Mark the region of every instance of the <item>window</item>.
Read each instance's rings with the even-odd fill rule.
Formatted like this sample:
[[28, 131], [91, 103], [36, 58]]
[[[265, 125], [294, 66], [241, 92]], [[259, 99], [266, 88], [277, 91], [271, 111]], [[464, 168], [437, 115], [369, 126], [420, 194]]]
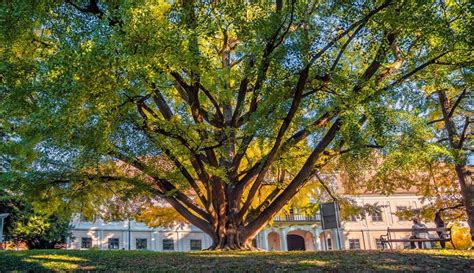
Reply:
[[383, 249], [383, 245], [380, 239], [375, 239], [376, 247], [378, 249]]
[[117, 238], [109, 238], [108, 241], [108, 248], [111, 249], [119, 249], [119, 239]]
[[139, 238], [137, 238], [136, 241], [136, 249], [147, 249], [147, 239]]
[[358, 217], [355, 215], [350, 215], [348, 221], [353, 222], [354, 222], [358, 221]]
[[327, 238], [327, 250], [332, 250], [332, 242], [331, 238]]
[[172, 239], [163, 239], [163, 250], [174, 250], [174, 240]]
[[92, 238], [88, 237], [82, 237], [81, 240], [81, 248], [91, 248], [92, 246]]
[[202, 241], [200, 240], [190, 240], [190, 250], [202, 250]]
[[349, 249], [360, 249], [360, 240], [358, 239], [349, 239]]
[[[397, 206], [396, 209], [397, 209], [397, 213], [401, 213], [402, 212], [407, 211], [407, 207], [405, 206]], [[407, 216], [405, 215], [401, 215], [397, 216], [400, 222], [401, 221], [407, 221], [409, 220]]]
[[382, 212], [380, 211], [375, 211], [377, 212], [373, 212], [371, 215], [373, 223], [374, 222], [379, 222], [383, 221]]

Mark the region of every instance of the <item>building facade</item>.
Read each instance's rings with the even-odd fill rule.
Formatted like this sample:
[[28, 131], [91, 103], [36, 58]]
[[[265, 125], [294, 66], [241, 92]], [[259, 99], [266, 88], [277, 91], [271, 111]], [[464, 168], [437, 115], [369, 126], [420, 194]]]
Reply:
[[[371, 215], [367, 215], [362, 219], [359, 217], [353, 217], [350, 219], [342, 222], [342, 231], [344, 239], [344, 245], [345, 249], [381, 249], [382, 245], [380, 241], [380, 236], [387, 234], [387, 228], [411, 228], [412, 224], [411, 219], [403, 217], [396, 216], [396, 212], [411, 209], [416, 209], [422, 207], [421, 197], [411, 194], [395, 194], [391, 196], [383, 196], [371, 194], [352, 196], [352, 199], [356, 201], [358, 205], [376, 205], [380, 207], [380, 213], [374, 213]], [[407, 238], [412, 234], [408, 233], [392, 233], [393, 238]], [[402, 243], [392, 243], [393, 248], [405, 248], [410, 246]], [[435, 224], [431, 222], [423, 223], [430, 228], [434, 228]]]
[[[346, 221], [342, 221], [340, 229], [322, 230], [320, 215], [309, 216], [294, 214], [276, 217], [272, 223], [261, 231], [254, 239], [253, 243], [260, 249], [272, 251], [301, 250], [371, 249], [381, 249], [380, 235], [386, 234], [387, 228], [410, 228], [412, 224], [410, 220], [394, 215], [400, 210], [421, 208], [421, 198], [413, 194], [397, 194], [390, 196], [368, 194], [350, 197], [360, 205], [370, 204], [380, 206], [380, 213], [369, 214], [363, 219], [355, 217]], [[92, 222], [81, 221], [78, 217], [72, 221], [73, 228], [72, 234], [67, 243], [68, 249], [123, 249], [127, 250], [144, 249], [158, 251], [191, 251], [209, 248], [212, 243], [211, 239], [208, 235], [191, 225], [182, 224], [171, 228], [151, 228], [142, 223], [133, 221], [113, 222], [106, 222], [99, 220]], [[410, 234], [395, 234], [401, 238], [408, 238]], [[403, 248], [407, 245], [395, 244], [395, 248]], [[425, 223], [429, 227], [434, 227], [434, 223]]]
[[[160, 251], [189, 251], [206, 249], [211, 246], [212, 242], [211, 238], [206, 234], [194, 226], [185, 224], [177, 225], [171, 228], [151, 228], [140, 222], [131, 221], [111, 222], [106, 222], [101, 220], [97, 220], [93, 222], [82, 221], [78, 218], [73, 220], [72, 225], [72, 235], [68, 238], [67, 245], [67, 249], [90, 249], [111, 250], [115, 249], [134, 250], [138, 249]], [[254, 245], [262, 249], [269, 250], [317, 250], [321, 248], [316, 235], [322, 232], [320, 225], [320, 220], [319, 216], [310, 217], [301, 215], [289, 215], [285, 217], [278, 217], [274, 220], [273, 224], [259, 233], [253, 241]]]
[[151, 228], [140, 222], [131, 221], [111, 222], [105, 222], [101, 220], [97, 220], [93, 222], [82, 221], [74, 218], [72, 234], [67, 243], [67, 248], [72, 249], [90, 249], [90, 248], [103, 250], [112, 249], [134, 250], [139, 249], [161, 251], [184, 251], [199, 250], [207, 248], [211, 245], [211, 238], [200, 230], [191, 225], [178, 225], [172, 228], [167, 229], [163, 228]]

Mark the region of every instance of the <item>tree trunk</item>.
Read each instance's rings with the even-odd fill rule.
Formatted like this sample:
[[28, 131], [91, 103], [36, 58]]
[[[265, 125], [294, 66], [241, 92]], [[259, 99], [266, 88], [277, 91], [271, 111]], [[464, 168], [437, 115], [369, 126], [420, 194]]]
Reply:
[[470, 228], [471, 239], [474, 241], [474, 185], [471, 171], [468, 170], [465, 165], [458, 164], [457, 163], [455, 167], [461, 189], [461, 193], [463, 198], [463, 202], [467, 215], [468, 220], [468, 224]]
[[[456, 103], [452, 104], [450, 100], [446, 95], [445, 90], [439, 90], [438, 93], [439, 102], [441, 107], [445, 128], [448, 134], [449, 144], [456, 161], [455, 169], [461, 189], [461, 193], [463, 198], [463, 203], [465, 207], [470, 229], [471, 238], [474, 240], [474, 187], [470, 171], [467, 170], [466, 165], [467, 158], [462, 151], [464, 138], [468, 131], [464, 130], [459, 134], [456, 130], [456, 127], [452, 115], [456, 107]], [[469, 118], [468, 118], [465, 125], [465, 129], [467, 129], [469, 125]], [[458, 99], [462, 99], [462, 93]]]
[[245, 232], [243, 232], [243, 228], [238, 228], [234, 221], [230, 218], [227, 218], [227, 223], [225, 227], [220, 227], [215, 234], [210, 235], [213, 240], [212, 245], [207, 250], [257, 250], [252, 244], [252, 238], [247, 236]]

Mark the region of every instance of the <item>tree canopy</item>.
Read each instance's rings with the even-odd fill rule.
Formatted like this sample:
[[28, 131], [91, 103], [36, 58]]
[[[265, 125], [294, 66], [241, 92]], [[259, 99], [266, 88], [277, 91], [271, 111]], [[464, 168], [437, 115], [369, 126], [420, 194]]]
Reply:
[[[0, 128], [5, 136], [2, 142], [2, 183], [26, 194], [33, 192], [59, 206], [64, 202], [76, 210], [85, 203], [107, 203], [98, 193], [107, 192], [108, 196], [155, 196], [164, 199], [186, 219], [211, 236], [214, 248], [225, 249], [251, 248], [251, 240], [320, 169], [336, 157], [359, 159], [370, 156], [372, 149], [379, 149], [381, 154], [395, 154], [398, 160], [410, 161], [408, 147], [429, 147], [417, 140], [429, 138], [432, 132], [420, 125], [420, 109], [412, 99], [429, 78], [428, 69], [447, 63], [472, 60], [472, 16], [467, 1], [280, 1], [271, 2], [177, 1], [69, 1], [11, 1], [1, 4]], [[264, 185], [274, 185], [263, 197], [256, 198]], [[417, 156], [435, 156], [435, 148]], [[129, 172], [121, 171], [118, 165], [131, 167]]]

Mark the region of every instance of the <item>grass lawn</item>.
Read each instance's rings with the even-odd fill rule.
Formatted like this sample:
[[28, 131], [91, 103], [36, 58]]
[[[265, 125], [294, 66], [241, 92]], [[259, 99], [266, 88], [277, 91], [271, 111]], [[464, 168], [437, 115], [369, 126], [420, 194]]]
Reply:
[[102, 251], [92, 250], [84, 251], [62, 250], [32, 250], [28, 251], [0, 251], [0, 272], [75, 271], [73, 270], [119, 272], [247, 272], [340, 272], [386, 272], [409, 271], [444, 272], [474, 272], [474, 251], [439, 250], [393, 251], [349, 251], [327, 252], [214, 252], [208, 251], [183, 253], [173, 252], [168, 253], [145, 251]]

